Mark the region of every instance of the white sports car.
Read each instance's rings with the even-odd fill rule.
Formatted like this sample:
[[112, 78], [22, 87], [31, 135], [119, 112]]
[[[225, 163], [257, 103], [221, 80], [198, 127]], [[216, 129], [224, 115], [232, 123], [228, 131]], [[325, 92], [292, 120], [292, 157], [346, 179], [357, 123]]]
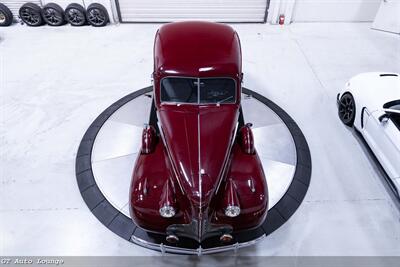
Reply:
[[339, 117], [344, 124], [348, 126], [354, 126], [362, 135], [388, 175], [399, 195], [400, 191], [400, 79], [399, 74], [393, 73], [375, 73], [363, 73], [353, 77], [346, 84], [344, 89], [337, 95], [338, 111]]

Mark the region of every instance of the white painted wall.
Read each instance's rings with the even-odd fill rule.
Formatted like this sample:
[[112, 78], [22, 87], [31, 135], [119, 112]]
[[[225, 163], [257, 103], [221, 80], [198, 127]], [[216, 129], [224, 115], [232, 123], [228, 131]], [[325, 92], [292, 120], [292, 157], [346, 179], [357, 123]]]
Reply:
[[296, 0], [270, 0], [269, 8], [268, 11], [267, 22], [273, 24], [278, 24], [278, 20], [280, 15], [284, 15], [285, 17], [285, 24], [289, 24], [291, 22], [291, 18], [293, 14], [293, 10], [295, 3]]
[[381, 0], [381, 4], [372, 26], [372, 29], [380, 30], [395, 33], [400, 34], [400, 0]]
[[[292, 18], [292, 22], [342, 22], [369, 21], [373, 21], [378, 10], [381, 0], [295, 0]], [[291, 0], [283, 0], [287, 2]]]

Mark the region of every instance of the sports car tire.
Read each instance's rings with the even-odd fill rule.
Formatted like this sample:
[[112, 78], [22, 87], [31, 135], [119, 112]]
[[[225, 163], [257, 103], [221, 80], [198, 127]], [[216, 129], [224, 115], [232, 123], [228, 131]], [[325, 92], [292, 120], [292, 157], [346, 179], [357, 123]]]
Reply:
[[37, 4], [31, 3], [27, 3], [23, 5], [22, 5], [20, 9], [19, 10], [19, 15], [23, 22], [29, 26], [35, 27], [40, 26], [43, 24], [43, 18], [41, 13], [41, 9]]
[[84, 7], [79, 4], [75, 3], [70, 3], [65, 10], [65, 15], [67, 22], [68, 22], [73, 26], [82, 26], [86, 24], [86, 13]]
[[109, 21], [109, 16], [107, 11], [105, 7], [100, 4], [96, 3], [91, 3], [87, 9], [86, 14], [87, 19], [90, 24], [95, 27], [102, 27], [106, 25]]
[[353, 124], [355, 119], [356, 109], [354, 99], [351, 93], [346, 93], [340, 98], [339, 102], [338, 113], [339, 117], [344, 124], [348, 126], [353, 126]]
[[65, 18], [64, 11], [60, 5], [53, 3], [48, 3], [43, 7], [42, 11], [42, 15], [44, 20], [48, 25], [53, 26], [60, 26], [64, 24], [65, 22]]
[[13, 18], [13, 17], [12, 13], [8, 7], [3, 4], [0, 3], [0, 26], [8, 26], [12, 24]]

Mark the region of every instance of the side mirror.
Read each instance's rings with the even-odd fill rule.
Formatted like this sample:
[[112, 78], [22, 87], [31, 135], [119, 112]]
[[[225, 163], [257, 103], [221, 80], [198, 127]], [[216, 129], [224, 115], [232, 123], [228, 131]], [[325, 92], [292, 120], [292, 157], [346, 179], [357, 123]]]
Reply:
[[386, 123], [390, 118], [392, 114], [395, 114], [400, 115], [400, 111], [399, 109], [385, 108], [385, 103], [383, 110], [384, 114], [383, 114], [378, 118], [381, 123]]
[[380, 123], [384, 124], [385, 122], [386, 124], [389, 119], [389, 115], [386, 113], [382, 115], [378, 118]]

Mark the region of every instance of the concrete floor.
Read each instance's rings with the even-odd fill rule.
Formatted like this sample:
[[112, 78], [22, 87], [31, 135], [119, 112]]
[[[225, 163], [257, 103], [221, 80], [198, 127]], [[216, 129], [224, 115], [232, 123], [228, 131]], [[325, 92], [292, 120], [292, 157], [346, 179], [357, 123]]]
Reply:
[[[0, 151], [1, 155], [0, 214], [0, 255], [161, 255], [156, 252], [139, 247], [120, 238], [98, 222], [88, 209], [80, 196], [74, 173], [75, 155], [82, 136], [92, 121], [110, 104], [131, 92], [149, 85], [152, 68], [152, 47], [154, 34], [159, 25], [144, 24], [111, 26], [100, 28], [85, 27], [75, 28], [67, 26], [56, 28], [47, 27], [31, 28], [19, 25], [0, 29]], [[381, 71], [400, 72], [400, 36], [371, 30], [369, 23], [308, 24], [284, 26], [234, 24], [242, 43], [245, 86], [266, 96], [284, 108], [298, 123], [309, 143], [313, 162], [313, 171], [310, 188], [302, 205], [290, 220], [282, 227], [258, 244], [239, 251], [240, 255], [400, 255], [400, 236], [399, 209], [381, 174], [354, 134], [339, 122], [334, 99], [339, 89], [352, 75], [367, 71]]]

